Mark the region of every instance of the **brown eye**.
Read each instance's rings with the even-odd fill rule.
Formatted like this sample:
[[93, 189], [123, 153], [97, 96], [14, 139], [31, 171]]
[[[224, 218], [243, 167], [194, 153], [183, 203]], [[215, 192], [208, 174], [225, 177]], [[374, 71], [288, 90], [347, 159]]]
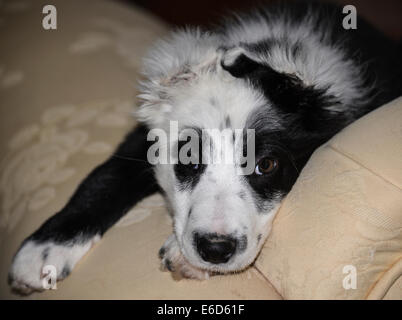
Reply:
[[255, 168], [255, 173], [258, 175], [262, 175], [267, 174], [272, 172], [276, 169], [278, 164], [276, 160], [268, 158], [262, 158], [257, 164]]

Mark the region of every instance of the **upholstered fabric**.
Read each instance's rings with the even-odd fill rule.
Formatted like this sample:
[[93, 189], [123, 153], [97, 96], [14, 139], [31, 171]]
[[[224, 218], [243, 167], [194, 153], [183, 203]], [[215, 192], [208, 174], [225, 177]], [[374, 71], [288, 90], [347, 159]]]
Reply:
[[[257, 263], [257, 267], [287, 299], [382, 299], [390, 291], [389, 297], [402, 299], [402, 291], [398, 290], [402, 273], [402, 97], [367, 115], [351, 125], [314, 153], [282, 206], [273, 226], [273, 231], [265, 246]], [[357, 278], [356, 288], [345, 290], [342, 282], [351, 272], [343, 272], [345, 266], [354, 266]]]
[[[4, 50], [0, 50], [0, 155], [0, 298], [21, 298], [10, 292], [7, 282], [7, 273], [13, 255], [22, 241], [49, 217], [63, 207], [81, 180], [97, 165], [106, 159], [124, 136], [136, 123], [132, 115], [135, 105], [136, 88], [142, 57], [151, 43], [167, 32], [168, 28], [138, 9], [110, 1], [65, 0], [51, 1], [57, 7], [58, 29], [46, 31], [42, 28], [42, 9], [46, 1], [11, 0], [4, 2], [0, 8], [0, 36]], [[161, 271], [157, 252], [172, 230], [170, 218], [159, 195], [155, 195], [132, 209], [76, 267], [69, 278], [58, 284], [57, 290], [31, 295], [29, 299], [281, 299], [275, 290], [254, 267], [244, 273], [227, 277], [216, 277], [206, 282], [187, 280], [175, 280], [170, 273]]]
[[[376, 111], [352, 125], [315, 153], [283, 205], [274, 223], [273, 231], [255, 265], [241, 274], [212, 277], [209, 281], [175, 280], [169, 272], [161, 272], [157, 252], [171, 231], [171, 221], [160, 195], [155, 195], [144, 200], [123, 217], [79, 263], [68, 278], [57, 285], [57, 290], [31, 294], [27, 299], [219, 299], [370, 298], [401, 299], [402, 213], [401, 195], [402, 153], [402, 98]], [[12, 0], [3, 2], [0, 8], [0, 35], [3, 49], [0, 53], [0, 298], [22, 298], [10, 292], [6, 279], [12, 257], [22, 240], [65, 204], [81, 180], [98, 164], [107, 158], [127, 131], [137, 123], [131, 114], [135, 107], [136, 85], [141, 58], [152, 41], [167, 32], [168, 28], [138, 9], [107, 0], [53, 0], [58, 12], [58, 29], [46, 31], [41, 26], [43, 0]], [[344, 265], [354, 265], [357, 271], [357, 289], [345, 290], [342, 285], [345, 276], [342, 272]]]

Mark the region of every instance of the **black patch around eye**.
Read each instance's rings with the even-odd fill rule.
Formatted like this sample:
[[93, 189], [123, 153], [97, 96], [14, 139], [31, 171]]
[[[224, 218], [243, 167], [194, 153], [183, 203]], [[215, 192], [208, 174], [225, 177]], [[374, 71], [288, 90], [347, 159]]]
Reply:
[[180, 183], [180, 189], [183, 191], [187, 189], [194, 189], [194, 188], [199, 181], [201, 176], [205, 170], [206, 166], [207, 165], [199, 164], [197, 169], [195, 169], [193, 164], [181, 164], [179, 163], [174, 166], [174, 171], [177, 178]]
[[285, 195], [289, 192], [296, 180], [299, 174], [301, 164], [294, 157], [290, 150], [284, 151], [284, 147], [279, 146], [279, 140], [267, 140], [275, 134], [272, 133], [267, 136], [261, 135], [259, 137], [257, 132], [256, 143], [256, 160], [266, 157], [271, 158], [276, 160], [278, 164], [276, 169], [271, 174], [263, 175], [257, 175], [255, 172], [243, 177], [254, 191], [253, 195], [255, 199], [257, 206], [261, 212], [270, 209], [265, 207], [266, 201], [274, 200], [278, 195]]
[[285, 194], [289, 192], [292, 186], [296, 180], [299, 173], [285, 157], [280, 157], [277, 161], [280, 163], [277, 169], [272, 174], [264, 175], [258, 175], [254, 173], [250, 175], [245, 176], [248, 182], [254, 191], [261, 199], [268, 200], [273, 200], [278, 193]]
[[[182, 191], [191, 189], [192, 191], [199, 181], [201, 176], [204, 172], [206, 168], [206, 164], [202, 164], [202, 142], [200, 138], [197, 158], [197, 161], [191, 162], [187, 164], [182, 163], [179, 159], [177, 164], [174, 167], [174, 171], [177, 178], [180, 184], [180, 190]], [[185, 141], [179, 141], [178, 145], [179, 155], [181, 149], [184, 145], [190, 141], [190, 137]], [[195, 129], [198, 133], [199, 137], [201, 138], [202, 135], [200, 129]], [[191, 156], [191, 153], [186, 155]]]

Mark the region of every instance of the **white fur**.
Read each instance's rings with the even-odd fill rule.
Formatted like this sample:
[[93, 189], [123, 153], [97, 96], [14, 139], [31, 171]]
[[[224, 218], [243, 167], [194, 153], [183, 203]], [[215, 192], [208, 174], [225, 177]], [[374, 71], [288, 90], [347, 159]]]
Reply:
[[[18, 252], [14, 258], [9, 274], [10, 284], [12, 288], [17, 290], [22, 293], [27, 294], [35, 290], [41, 291], [45, 289], [43, 279], [45, 275], [43, 274], [45, 266], [52, 266], [56, 268], [57, 276], [57, 280], [63, 279], [63, 271], [66, 268], [71, 271], [77, 263], [100, 238], [98, 235], [84, 243], [82, 243], [60, 245], [53, 242], [37, 243], [31, 240], [27, 241]], [[42, 254], [47, 251], [47, 258]]]
[[171, 272], [176, 273], [181, 277], [198, 279], [199, 280], [205, 280], [209, 278], [210, 273], [206, 270], [201, 269], [196, 267], [188, 262], [188, 261], [183, 255], [176, 239], [175, 234], [171, 234], [168, 238], [162, 248], [164, 249], [164, 253], [161, 258], [164, 269], [170, 269]]
[[[312, 13], [298, 23], [292, 23], [284, 14], [279, 18], [272, 15], [269, 20], [256, 15], [252, 21], [240, 19], [224, 33], [216, 34], [203, 32], [199, 29], [188, 29], [174, 33], [170, 37], [157, 43], [144, 61], [144, 74], [147, 79], [141, 83], [141, 98], [144, 102], [138, 113], [139, 119], [154, 127], [160, 127], [161, 122], [167, 119], [172, 111], [175, 116], [183, 113], [171, 99], [192, 88], [198, 83], [210, 82], [208, 88], [214, 89], [227, 97], [236, 97], [237, 93], [249, 89], [245, 84], [235, 86], [236, 81], [225, 72], [221, 70], [220, 63], [223, 59], [225, 64], [233, 63], [238, 55], [244, 54], [255, 60], [271, 67], [277, 71], [296, 75], [308, 86], [313, 86], [319, 89], [327, 89], [328, 94], [333, 96], [342, 103], [327, 107], [328, 110], [335, 112], [353, 112], [353, 110], [344, 110], [342, 106], [355, 106], [356, 110], [370, 98], [370, 88], [365, 88], [361, 75], [364, 71], [364, 67], [356, 65], [343, 49], [343, 43], [331, 43], [325, 38], [325, 30], [316, 30], [316, 16]], [[268, 38], [278, 41], [270, 47], [269, 52], [257, 53], [248, 51], [245, 45], [261, 41]], [[192, 112], [191, 107], [196, 107], [197, 112], [202, 108], [194, 102], [182, 116]], [[216, 86], [213, 80], [232, 83], [225, 86]], [[290, 52], [296, 45], [300, 48], [295, 58]], [[229, 48], [226, 52], [223, 48]]]

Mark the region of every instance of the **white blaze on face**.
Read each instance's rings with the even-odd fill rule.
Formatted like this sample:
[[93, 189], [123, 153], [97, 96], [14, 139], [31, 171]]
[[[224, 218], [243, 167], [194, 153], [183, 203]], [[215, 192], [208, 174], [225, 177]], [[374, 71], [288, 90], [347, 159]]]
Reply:
[[[222, 137], [217, 134], [210, 136], [212, 155], [202, 150], [203, 156], [203, 161], [207, 163], [205, 169], [194, 186], [183, 188], [175, 175], [174, 165], [162, 165], [157, 167], [157, 176], [165, 190], [172, 207], [174, 218], [175, 232], [182, 252], [190, 263], [198, 267], [222, 272], [243, 269], [253, 261], [258, 253], [269, 231], [274, 216], [277, 210], [276, 205], [277, 201], [269, 207], [275, 208], [267, 212], [261, 212], [258, 208], [253, 191], [244, 176], [238, 174], [240, 153], [244, 150], [237, 149], [235, 145], [239, 141], [233, 140], [232, 130], [229, 130], [231, 139], [227, 139], [224, 143], [216, 143]], [[194, 239], [195, 233], [202, 234], [213, 234], [232, 237], [238, 241], [238, 246], [236, 252], [226, 264], [214, 264], [204, 261], [197, 250]], [[227, 160], [230, 154], [232, 157], [232, 161], [220, 163], [212, 163], [217, 154], [224, 155], [223, 160]]]
[[[276, 206], [269, 212], [262, 213], [258, 211], [252, 192], [244, 179], [237, 174], [233, 166], [227, 165], [210, 165], [206, 170], [195, 188], [191, 191], [181, 193], [175, 198], [181, 198], [180, 204], [186, 203], [186, 208], [176, 208], [176, 212], [182, 212], [175, 215], [176, 226], [181, 224], [182, 228], [176, 228], [176, 233], [185, 256], [193, 264], [199, 267], [222, 271], [242, 269], [254, 260], [260, 248], [270, 229], [273, 218], [277, 210]], [[227, 264], [216, 266], [202, 260], [195, 246], [193, 237], [195, 233], [207, 234], [230, 235], [240, 241], [246, 241], [246, 246], [237, 252]]]

